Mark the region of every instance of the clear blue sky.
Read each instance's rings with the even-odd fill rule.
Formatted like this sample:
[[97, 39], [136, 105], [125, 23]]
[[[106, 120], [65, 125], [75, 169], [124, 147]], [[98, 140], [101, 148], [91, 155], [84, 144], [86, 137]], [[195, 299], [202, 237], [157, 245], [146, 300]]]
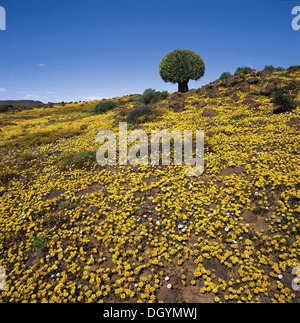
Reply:
[[105, 0], [0, 0], [0, 5], [6, 9], [7, 19], [7, 31], [0, 31], [0, 99], [32, 99], [48, 102], [88, 100], [95, 98], [107, 98], [143, 92], [147, 87], [174, 92], [178, 86], [161, 81], [158, 69], [161, 58], [170, 51], [176, 49], [191, 49], [203, 56], [206, 66], [206, 75], [198, 81], [190, 81], [190, 88], [198, 88], [216, 79], [225, 71], [234, 72], [238, 66], [249, 66], [259, 70], [268, 65], [287, 67], [300, 64], [300, 31], [294, 31], [291, 26], [293, 6], [300, 5], [300, 1], [236, 0], [203, 1], [199, 0]]

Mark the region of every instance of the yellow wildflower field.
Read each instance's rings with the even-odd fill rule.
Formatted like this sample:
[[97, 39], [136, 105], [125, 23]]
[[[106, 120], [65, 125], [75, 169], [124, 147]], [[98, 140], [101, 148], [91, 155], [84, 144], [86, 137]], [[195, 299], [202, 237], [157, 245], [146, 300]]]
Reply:
[[[97, 116], [91, 112], [97, 101], [73, 103], [0, 114], [1, 143], [0, 182], [0, 265], [5, 271], [5, 287], [0, 292], [0, 302], [254, 302], [299, 302], [299, 292], [291, 287], [297, 278], [292, 272], [295, 267], [300, 266], [300, 189], [299, 122], [300, 106], [290, 112], [273, 114], [274, 104], [271, 97], [258, 94], [262, 87], [278, 81], [283, 87], [293, 81], [300, 82], [300, 71], [288, 74], [276, 72], [271, 75], [256, 74], [256, 80], [248, 82], [252, 75], [242, 76], [237, 80], [250, 83], [249, 87], [235, 88], [234, 94], [227, 93], [232, 87], [219, 80], [198, 90], [193, 90], [181, 96], [182, 105], [177, 110], [169, 107], [173, 95], [155, 105], [151, 119], [141, 117], [139, 124], [129, 124], [129, 130], [142, 129], [148, 133], [155, 129], [205, 130], [205, 171], [198, 177], [185, 177], [186, 165], [178, 166], [99, 166], [94, 158], [89, 158], [77, 167], [70, 162], [77, 154], [98, 151], [99, 145], [95, 139], [100, 130], [109, 129], [118, 132], [118, 124], [134, 107], [133, 96], [110, 99], [116, 102], [122, 100], [122, 106]], [[203, 109], [212, 109], [215, 116], [207, 116]], [[296, 101], [300, 102], [300, 95], [298, 91]]]

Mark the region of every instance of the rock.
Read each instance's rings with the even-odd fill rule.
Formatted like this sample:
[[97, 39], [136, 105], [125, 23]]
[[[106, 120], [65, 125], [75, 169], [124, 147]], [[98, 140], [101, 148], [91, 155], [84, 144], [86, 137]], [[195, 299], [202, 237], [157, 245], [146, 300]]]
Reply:
[[247, 80], [249, 81], [246, 81], [250, 84], [256, 84], [260, 81], [259, 80], [257, 77], [253, 77]]
[[185, 106], [184, 102], [181, 100], [170, 100], [169, 105], [169, 107], [173, 109], [179, 111], [177, 110], [182, 110]]
[[257, 223], [258, 221], [258, 217], [252, 212], [248, 210], [247, 210], [243, 212], [242, 216], [243, 218], [246, 223]]
[[6, 101], [0, 100], [0, 106], [11, 105], [15, 107], [19, 106], [23, 106], [27, 108], [35, 108], [40, 106], [44, 104], [44, 103], [40, 101], [28, 100], [4, 100]]
[[260, 103], [250, 99], [245, 99], [247, 100], [243, 101], [243, 104], [249, 105], [250, 110], [251, 109], [254, 109], [260, 106], [262, 104]]
[[234, 78], [229, 84], [230, 87], [233, 87], [239, 83], [238, 79], [235, 77]]
[[201, 108], [205, 106], [206, 106], [206, 105], [205, 101], [198, 101], [198, 106]]
[[250, 90], [250, 85], [248, 84], [244, 84], [246, 85], [242, 85], [239, 90], [242, 92], [249, 92]]
[[269, 81], [269, 83], [273, 83], [273, 84], [277, 85], [283, 82], [282, 81], [280, 78], [271, 78]]
[[163, 301], [165, 303], [173, 303], [175, 300], [175, 293], [173, 289], [171, 288], [163, 287], [159, 293], [158, 294], [158, 299], [159, 301]]
[[62, 195], [65, 191], [64, 189], [59, 189], [61, 190], [52, 190], [49, 195], [48, 195], [46, 199], [48, 200], [56, 198]]
[[136, 213], [137, 216], [144, 216], [142, 215], [147, 214], [147, 210], [143, 208], [141, 209], [139, 209]]
[[239, 166], [241, 167], [234, 167], [233, 169], [234, 173], [239, 174], [245, 171], [245, 167], [243, 166]]
[[205, 108], [203, 111], [202, 116], [207, 117], [214, 117], [218, 115], [218, 112], [210, 108]]
[[270, 96], [274, 94], [276, 87], [274, 84], [268, 84], [265, 88], [261, 89], [260, 94], [266, 96]]
[[300, 125], [300, 118], [294, 117], [292, 117], [287, 123], [286, 121], [286, 125], [292, 127], [292, 126], [296, 126]]
[[170, 278], [170, 283], [172, 286], [173, 287], [177, 285], [178, 281], [176, 277], [174, 276]]
[[220, 176], [229, 176], [233, 174], [234, 174], [234, 170], [233, 167], [229, 167], [220, 171]]
[[41, 257], [41, 253], [42, 252], [38, 251], [34, 253], [29, 257], [29, 258], [25, 264], [25, 269], [28, 269], [34, 265], [38, 265], [40, 263]]
[[84, 130], [88, 129], [88, 125], [84, 124], [80, 126], [81, 131], [82, 130]]
[[234, 94], [232, 97], [232, 99], [236, 102], [238, 102], [240, 98], [237, 94]]
[[158, 194], [160, 191], [160, 189], [158, 188], [153, 188], [152, 190], [152, 194]]
[[206, 269], [214, 272], [217, 278], [219, 278], [225, 280], [228, 278], [228, 274], [226, 268], [216, 259], [205, 259], [203, 262], [203, 264]]
[[214, 133], [216, 132], [210, 131], [206, 133], [207, 136], [211, 138], [212, 137], [216, 134]]

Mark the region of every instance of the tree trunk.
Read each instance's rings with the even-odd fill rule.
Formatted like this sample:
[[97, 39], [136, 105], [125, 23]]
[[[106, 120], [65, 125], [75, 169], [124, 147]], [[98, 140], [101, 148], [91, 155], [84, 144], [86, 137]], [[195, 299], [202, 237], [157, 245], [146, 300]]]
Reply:
[[185, 82], [178, 82], [178, 92], [182, 92], [184, 93], [189, 91], [188, 85], [188, 81], [183, 81]]

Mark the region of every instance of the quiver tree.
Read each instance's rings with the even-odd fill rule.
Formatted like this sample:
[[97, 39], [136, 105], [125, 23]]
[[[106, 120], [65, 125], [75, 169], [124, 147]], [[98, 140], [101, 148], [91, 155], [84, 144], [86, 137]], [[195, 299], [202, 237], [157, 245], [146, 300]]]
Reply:
[[189, 80], [198, 80], [204, 75], [205, 69], [204, 61], [200, 55], [191, 50], [185, 49], [186, 50], [177, 49], [165, 55], [162, 59], [159, 66], [159, 73], [162, 78], [165, 82], [178, 83], [178, 92], [185, 92], [189, 91], [188, 84]]

